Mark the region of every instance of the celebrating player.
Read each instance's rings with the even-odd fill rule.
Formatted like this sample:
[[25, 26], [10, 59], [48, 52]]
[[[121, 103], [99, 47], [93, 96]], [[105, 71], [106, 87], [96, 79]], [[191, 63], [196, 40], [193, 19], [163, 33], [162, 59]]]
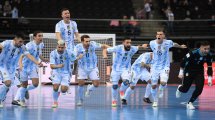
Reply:
[[195, 89], [188, 103], [187, 104], [187, 109], [195, 109], [194, 105], [193, 107], [193, 102], [197, 99], [199, 95], [201, 95], [204, 85], [204, 69], [203, 64], [206, 63], [207, 63], [208, 67], [208, 71], [207, 71], [209, 78], [208, 76], [208, 80], [209, 84], [212, 84], [212, 64], [213, 60], [212, 58], [212, 54], [210, 51], [210, 43], [206, 41], [202, 42], [201, 43], [200, 48], [187, 53], [183, 60], [181, 64], [180, 71], [178, 77], [183, 80], [182, 85], [179, 85], [177, 90], [176, 93], [176, 98], [179, 98], [181, 95], [181, 93], [185, 93], [188, 92], [188, 91], [191, 86], [193, 81], [195, 81], [195, 85], [196, 85]]
[[151, 62], [152, 64], [152, 60], [153, 54], [151, 52], [147, 52], [145, 53], [144, 53], [138, 57], [132, 65], [131, 68], [131, 79], [129, 88], [127, 89], [126, 90], [125, 94], [122, 100], [122, 104], [126, 105], [127, 104], [128, 96], [129, 98], [130, 94], [132, 94], [137, 83], [139, 79], [144, 80], [148, 83], [146, 88], [146, 92], [144, 100], [145, 101], [148, 103], [151, 103], [150, 99], [148, 98], [150, 94], [151, 90], [151, 76], [148, 70], [150, 67]]
[[89, 78], [91, 81], [92, 79], [92, 85], [89, 84], [86, 91], [85, 96], [89, 96], [91, 91], [93, 91], [97, 86], [98, 88], [100, 80], [99, 75], [99, 73], [97, 65], [97, 56], [95, 50], [100, 49], [102, 48], [103, 50], [109, 47], [108, 45], [98, 43], [94, 41], [90, 41], [90, 37], [87, 35], [82, 35], [81, 38], [82, 43], [78, 43], [80, 44], [76, 45], [75, 50], [77, 54], [78, 58], [78, 83], [79, 81], [78, 91], [79, 99], [77, 105], [81, 106], [83, 103], [83, 96], [84, 92], [83, 91], [83, 87], [85, 83], [85, 80]]
[[41, 65], [41, 63], [35, 59], [32, 55], [31, 56], [27, 50], [26, 52], [26, 49], [24, 45], [23, 46], [24, 40], [24, 34], [22, 33], [17, 33], [14, 38], [13, 40], [6, 40], [0, 44], [0, 49], [2, 49], [2, 51], [0, 55], [0, 69], [1, 75], [3, 79], [4, 83], [1, 87], [0, 90], [0, 107], [3, 107], [3, 99], [5, 99], [6, 94], [14, 80], [15, 76], [16, 66], [17, 68], [19, 57], [23, 54], [37, 65]]
[[180, 45], [177, 43], [175, 43], [171, 40], [167, 40], [165, 39], [165, 35], [163, 31], [157, 31], [156, 39], [151, 41], [150, 42], [150, 46], [153, 52], [153, 63], [151, 66], [151, 73], [152, 79], [151, 77], [152, 83], [152, 87], [151, 92], [153, 100], [153, 105], [151, 106], [156, 107], [157, 105], [157, 86], [158, 80], [160, 77], [160, 82], [159, 91], [160, 95], [159, 96], [160, 98], [163, 97], [163, 93], [164, 89], [166, 86], [169, 76], [170, 65], [169, 50], [171, 47], [186, 48], [186, 45]]
[[59, 90], [58, 90], [60, 85], [61, 86], [61, 92], [64, 93], [68, 90], [69, 84], [69, 80], [71, 75], [71, 71], [72, 71], [70, 66], [71, 64], [71, 62], [75, 61], [76, 57], [75, 53], [67, 49], [66, 51], [65, 42], [62, 40], [58, 40], [58, 42], [57, 49], [53, 50], [50, 55], [50, 66], [52, 70], [52, 74], [53, 92], [53, 96], [54, 102], [52, 106], [54, 108], [58, 107], [58, 98], [60, 94]]
[[132, 56], [137, 52], [139, 48], [147, 48], [147, 44], [143, 44], [142, 46], [131, 46], [131, 38], [124, 38], [123, 43], [120, 45], [108, 48], [107, 51], [109, 53], [116, 53], [116, 55], [112, 66], [111, 79], [113, 85], [112, 86], [112, 106], [115, 107], [116, 107], [117, 103], [117, 99], [118, 93], [117, 88], [118, 90], [118, 82], [122, 77], [123, 82], [120, 89], [121, 97], [122, 98], [124, 94], [124, 91], [127, 89], [130, 78], [130, 74], [131, 60]]

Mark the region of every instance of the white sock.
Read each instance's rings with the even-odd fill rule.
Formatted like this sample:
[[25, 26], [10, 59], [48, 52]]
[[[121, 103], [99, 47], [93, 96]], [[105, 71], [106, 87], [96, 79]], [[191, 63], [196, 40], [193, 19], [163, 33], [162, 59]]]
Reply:
[[9, 90], [9, 86], [8, 88], [4, 83], [0, 89], [0, 100], [3, 100], [5, 97], [7, 93], [7, 90]]
[[59, 97], [59, 92], [58, 91], [54, 91], [53, 89], [53, 96], [54, 102], [57, 102]]
[[157, 87], [156, 89], [152, 89], [151, 87], [151, 92], [153, 100], [154, 101], [158, 101], [157, 98]]
[[79, 100], [83, 100], [84, 91], [84, 87], [82, 86], [78, 86], [78, 94]]
[[27, 88], [21, 87], [20, 88], [20, 101], [24, 101], [26, 92], [27, 90]]
[[145, 97], [146, 98], [150, 98], [149, 97], [151, 93], [151, 84], [147, 84], [145, 94], [144, 98]]
[[120, 88], [120, 92], [121, 91], [125, 92], [129, 85], [125, 85], [122, 81]]
[[21, 88], [18, 88], [15, 96], [14, 100], [16, 100], [16, 101], [20, 99], [21, 92]]
[[93, 91], [96, 87], [92, 84], [92, 86], [91, 84], [88, 90], [90, 91]]
[[159, 86], [159, 90], [163, 90], [167, 87], [166, 86], [165, 84], [164, 86], [160, 84]]
[[118, 89], [113, 89], [113, 86], [112, 89], [112, 100], [117, 100], [118, 93]]
[[129, 98], [132, 93], [133, 93], [134, 89], [133, 91], [130, 87], [126, 90], [123, 100], [124, 99], [128, 100], [128, 96]]
[[32, 84], [27, 86], [27, 91], [37, 88]]

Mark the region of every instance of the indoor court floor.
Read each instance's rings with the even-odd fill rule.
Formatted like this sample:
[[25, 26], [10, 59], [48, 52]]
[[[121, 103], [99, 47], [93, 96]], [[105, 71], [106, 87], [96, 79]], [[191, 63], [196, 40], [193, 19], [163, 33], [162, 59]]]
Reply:
[[169, 86], [165, 91], [164, 97], [159, 100], [159, 104], [157, 108], [152, 108], [151, 104], [147, 104], [142, 101], [144, 94], [145, 90], [145, 86], [140, 86], [136, 87], [134, 94], [131, 96], [127, 106], [122, 106], [119, 101], [119, 105], [116, 107], [111, 107], [111, 86], [101, 86], [92, 93], [90, 97], [85, 98], [84, 105], [80, 107], [76, 106], [75, 103], [77, 100], [77, 85], [70, 86], [71, 94], [61, 95], [59, 99], [59, 107], [55, 109], [51, 108], [52, 102], [52, 85], [42, 85], [41, 89], [37, 89], [30, 91], [30, 99], [26, 102], [27, 107], [25, 108], [18, 106], [14, 106], [10, 104], [14, 95], [13, 91], [17, 88], [12, 88], [8, 94], [3, 108], [0, 109], [0, 120], [140, 120], [144, 119], [149, 120], [185, 120], [189, 119], [196, 120], [211, 120], [215, 119], [215, 86], [209, 87], [205, 85], [204, 91], [198, 100], [193, 104], [198, 108], [195, 110], [187, 110], [185, 105], [191, 94], [194, 89], [194, 85], [190, 90], [189, 93], [185, 94], [184, 93], [180, 99], [175, 99], [175, 93], [177, 86]]

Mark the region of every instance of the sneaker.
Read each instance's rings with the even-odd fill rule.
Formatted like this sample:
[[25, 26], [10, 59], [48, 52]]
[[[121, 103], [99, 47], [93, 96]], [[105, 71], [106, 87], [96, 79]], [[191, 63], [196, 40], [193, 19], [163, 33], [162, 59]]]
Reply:
[[25, 94], [25, 99], [29, 100], [27, 99], [29, 99], [29, 94], [28, 89]]
[[153, 102], [152, 107], [157, 107], [158, 105], [158, 103], [157, 102]]
[[2, 107], [4, 106], [2, 101], [0, 101], [0, 108], [4, 108]]
[[187, 105], [187, 109], [194, 110], [195, 108], [192, 103], [193, 102], [188, 102]]
[[145, 98], [144, 96], [143, 101], [150, 104], [151, 103], [152, 103], [150, 99], [149, 98]]
[[81, 98], [79, 101], [78, 99], [77, 106], [82, 106], [83, 104], [83, 100]]
[[114, 100], [112, 102], [112, 107], [116, 107], [117, 106], [117, 102], [118, 101]]
[[88, 83], [87, 89], [85, 93], [85, 97], [89, 97], [90, 96], [90, 92], [89, 89], [91, 85], [89, 84]]
[[13, 100], [11, 104], [14, 105], [20, 106], [19, 102], [21, 101], [18, 100]]
[[57, 108], [58, 106], [58, 102], [54, 102], [52, 106], [52, 108]]
[[20, 106], [25, 107], [26, 107], [25, 101], [21, 101], [19, 102]]
[[164, 89], [160, 89], [159, 92], [159, 98], [163, 98], [164, 93]]
[[120, 100], [122, 101], [122, 105], [127, 105], [127, 100], [125, 99]]
[[123, 99], [124, 95], [124, 91], [120, 91], [120, 98]]
[[179, 91], [179, 87], [183, 86], [181, 85], [179, 85], [176, 91], [176, 98], [180, 98], [181, 96], [181, 92]]

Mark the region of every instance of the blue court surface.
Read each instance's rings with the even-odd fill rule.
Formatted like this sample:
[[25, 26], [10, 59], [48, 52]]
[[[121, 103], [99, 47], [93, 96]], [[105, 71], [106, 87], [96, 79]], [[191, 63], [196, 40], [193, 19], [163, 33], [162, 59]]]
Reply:
[[119, 105], [115, 108], [111, 107], [111, 86], [101, 86], [92, 93], [90, 97], [86, 98], [85, 97], [84, 106], [80, 107], [76, 106], [75, 103], [77, 100], [77, 85], [69, 86], [72, 92], [71, 94], [61, 95], [59, 99], [59, 107], [55, 109], [51, 108], [52, 102], [52, 86], [47, 85], [40, 88], [42, 89], [37, 89], [30, 91], [30, 98], [27, 102], [27, 107], [25, 108], [17, 106], [12, 106], [11, 103], [14, 93], [13, 91], [16, 91], [16, 88], [12, 88], [8, 94], [6, 99], [4, 108], [0, 109], [0, 120], [144, 120], [142, 119], [151, 120], [185, 120], [189, 119], [196, 120], [211, 120], [215, 119], [215, 86], [211, 87], [205, 86], [203, 93], [200, 97], [194, 104], [198, 109], [194, 110], [187, 110], [185, 105], [187, 101], [190, 97], [191, 93], [194, 89], [194, 85], [190, 90], [189, 93], [185, 94], [184, 93], [180, 99], [175, 99], [175, 93], [177, 86], [170, 86], [166, 89], [165, 94], [163, 98], [159, 99], [159, 106], [156, 108], [152, 108], [151, 104], [147, 104], [142, 101], [143, 96], [145, 91], [145, 86], [140, 86], [136, 87], [135, 92], [130, 98], [127, 106], [122, 106], [119, 101]]

